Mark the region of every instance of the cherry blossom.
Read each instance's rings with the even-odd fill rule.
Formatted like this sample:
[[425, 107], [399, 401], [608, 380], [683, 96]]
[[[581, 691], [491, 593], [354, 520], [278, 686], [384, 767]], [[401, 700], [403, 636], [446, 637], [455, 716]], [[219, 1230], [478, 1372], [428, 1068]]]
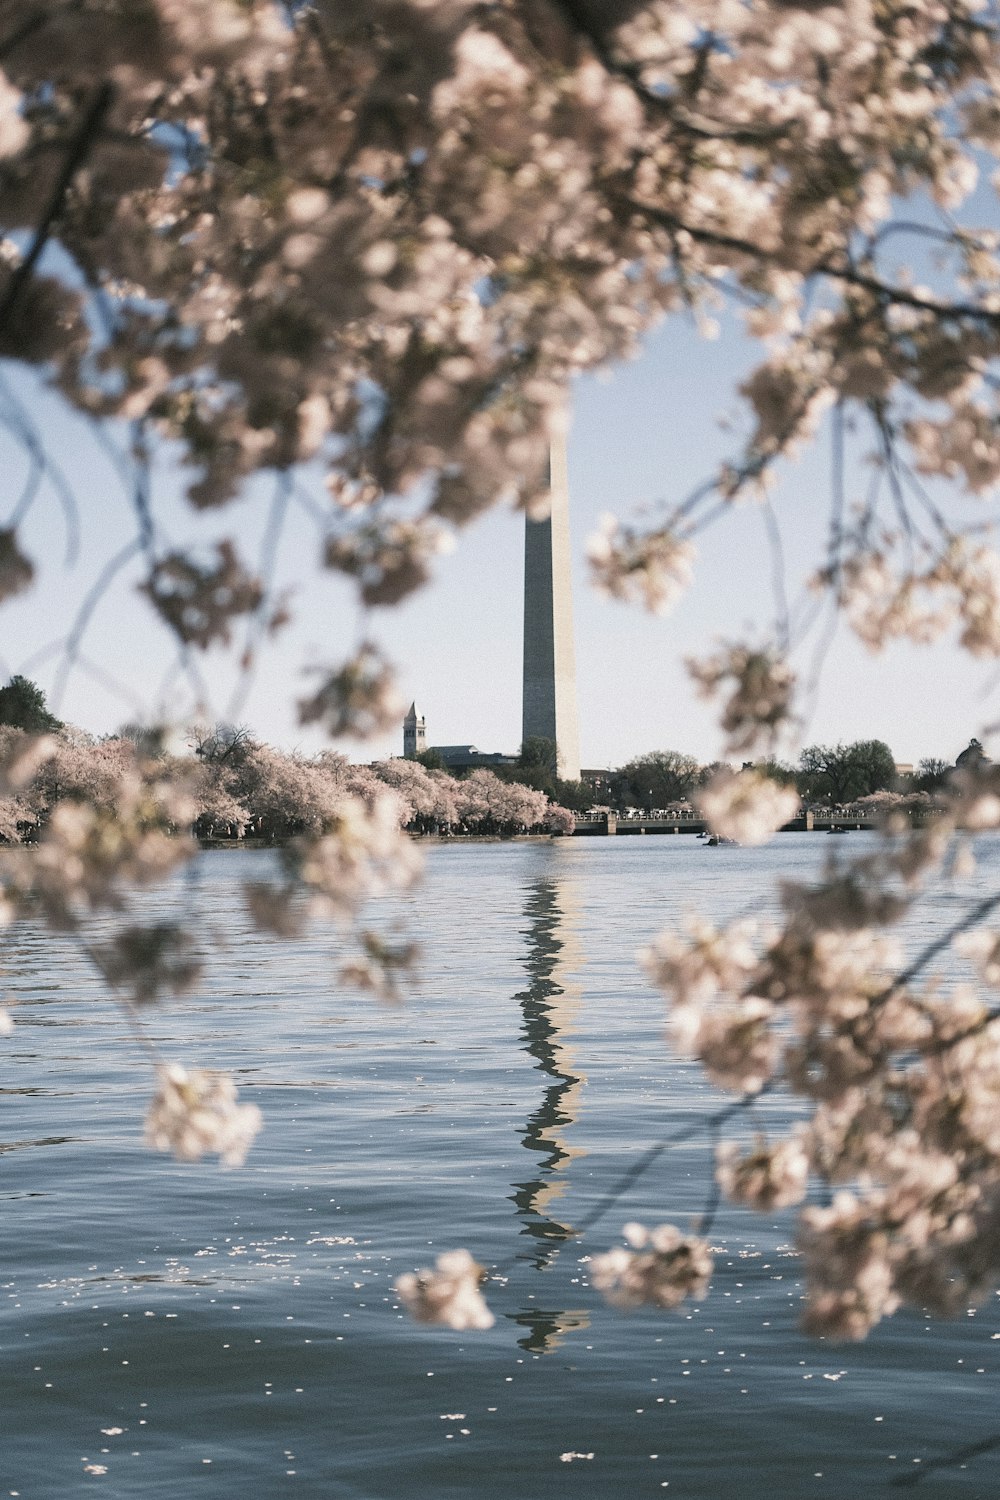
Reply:
[[713, 1270], [713, 1258], [708, 1242], [695, 1236], [682, 1234], [675, 1226], [666, 1223], [652, 1229], [633, 1223], [625, 1226], [623, 1234], [631, 1250], [616, 1248], [591, 1259], [589, 1270], [591, 1283], [612, 1303], [627, 1308], [648, 1304], [670, 1309], [677, 1307], [688, 1297], [699, 1298], [707, 1293]]
[[688, 669], [702, 696], [712, 700], [721, 694], [724, 684], [732, 683], [720, 715], [720, 724], [727, 736], [726, 751], [730, 754], [742, 754], [773, 743], [776, 732], [787, 723], [790, 717], [795, 678], [787, 664], [774, 651], [734, 645], [722, 647], [712, 655], [700, 661], [688, 660]]
[[789, 1138], [771, 1147], [762, 1141], [748, 1154], [733, 1142], [723, 1142], [717, 1150], [716, 1176], [721, 1188], [728, 1198], [763, 1212], [800, 1203], [807, 1189], [810, 1165], [809, 1157], [799, 1140]]
[[332, 738], [349, 735], [359, 739], [367, 738], [395, 725], [402, 716], [402, 703], [395, 689], [392, 670], [376, 646], [366, 641], [353, 657], [337, 670], [327, 675], [313, 696], [299, 702], [300, 720], [304, 725], [322, 720]]
[[480, 1291], [483, 1269], [466, 1249], [458, 1249], [445, 1252], [437, 1257], [434, 1268], [404, 1274], [396, 1279], [395, 1288], [404, 1307], [414, 1320], [421, 1323], [440, 1324], [459, 1330], [491, 1328], [495, 1320]]
[[724, 771], [715, 776], [697, 793], [696, 801], [713, 832], [741, 844], [753, 846], [767, 842], [777, 830], [794, 818], [799, 808], [799, 795], [795, 788], [783, 787], [769, 778], [753, 771], [735, 773]]
[[645, 533], [640, 536], [609, 514], [601, 518], [600, 530], [588, 541], [587, 549], [592, 581], [599, 592], [623, 600], [637, 600], [653, 613], [665, 613], [690, 584], [693, 574], [694, 547], [691, 543], [677, 538], [668, 530], [657, 534]]
[[146, 1141], [153, 1149], [173, 1154], [180, 1161], [197, 1161], [207, 1154], [218, 1155], [222, 1164], [229, 1167], [241, 1166], [262, 1124], [261, 1111], [253, 1104], [237, 1104], [237, 1090], [229, 1077], [198, 1070], [189, 1072], [178, 1064], [161, 1064], [157, 1070], [157, 1090], [151, 1102], [146, 1119]]

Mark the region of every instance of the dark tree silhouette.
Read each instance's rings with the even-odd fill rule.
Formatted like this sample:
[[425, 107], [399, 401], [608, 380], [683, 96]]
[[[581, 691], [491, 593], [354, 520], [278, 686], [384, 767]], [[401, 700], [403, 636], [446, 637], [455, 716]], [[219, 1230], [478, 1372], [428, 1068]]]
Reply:
[[4, 687], [0, 688], [0, 723], [34, 733], [41, 733], [58, 730], [64, 727], [63, 723], [48, 710], [43, 690], [30, 680], [20, 675], [14, 675]]

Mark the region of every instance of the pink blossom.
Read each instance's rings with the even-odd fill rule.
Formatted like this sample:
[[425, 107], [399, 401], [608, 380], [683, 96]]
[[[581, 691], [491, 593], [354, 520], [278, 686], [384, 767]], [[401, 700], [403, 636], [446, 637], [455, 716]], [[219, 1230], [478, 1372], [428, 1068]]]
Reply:
[[236, 1087], [229, 1078], [199, 1070], [190, 1073], [178, 1064], [160, 1065], [157, 1071], [158, 1086], [146, 1118], [146, 1141], [155, 1150], [171, 1153], [181, 1161], [195, 1161], [207, 1154], [217, 1154], [224, 1166], [241, 1166], [262, 1123], [261, 1113], [255, 1105], [238, 1105]]
[[407, 1273], [396, 1279], [395, 1288], [406, 1310], [419, 1323], [442, 1324], [457, 1330], [486, 1329], [493, 1326], [495, 1320], [479, 1289], [483, 1271], [466, 1249], [447, 1251], [436, 1258], [435, 1269], [424, 1269], [416, 1273]]
[[713, 1269], [713, 1258], [707, 1242], [695, 1236], [684, 1236], [674, 1225], [665, 1224], [652, 1229], [634, 1223], [624, 1226], [623, 1235], [632, 1249], [614, 1249], [592, 1258], [590, 1264], [590, 1281], [613, 1304], [625, 1307], [636, 1307], [646, 1303], [665, 1308], [675, 1308], [686, 1299], [703, 1297], [707, 1292]]

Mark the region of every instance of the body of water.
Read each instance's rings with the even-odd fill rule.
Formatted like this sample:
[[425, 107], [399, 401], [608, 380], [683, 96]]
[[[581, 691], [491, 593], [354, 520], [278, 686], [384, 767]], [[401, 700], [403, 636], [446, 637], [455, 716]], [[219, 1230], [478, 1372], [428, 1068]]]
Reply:
[[[901, 1314], [854, 1347], [807, 1340], [797, 1330], [801, 1294], [790, 1223], [724, 1207], [713, 1228], [717, 1270], [708, 1298], [675, 1314], [613, 1311], [588, 1286], [586, 1256], [618, 1242], [624, 1221], [691, 1223], [702, 1212], [709, 1186], [709, 1144], [703, 1132], [665, 1154], [582, 1239], [571, 1233], [647, 1146], [719, 1105], [695, 1068], [672, 1059], [663, 1039], [663, 1006], [637, 970], [635, 950], [689, 908], [720, 919], [775, 909], [775, 878], [808, 876], [835, 843], [844, 858], [870, 839], [789, 834], [763, 850], [709, 849], [692, 837], [433, 847], [423, 885], [379, 914], [402, 919], [424, 948], [420, 988], [394, 1009], [338, 988], [336, 940], [326, 931], [289, 946], [254, 933], [241, 909], [240, 881], [261, 876], [267, 853], [202, 854], [192, 882], [146, 900], [152, 910], [184, 902], [198, 928], [224, 937], [197, 996], [150, 1015], [149, 1032], [167, 1057], [231, 1069], [267, 1123], [243, 1170], [179, 1164], [146, 1151], [141, 1139], [150, 1075], [127, 1030], [69, 942], [25, 925], [7, 934], [4, 985], [17, 1004], [14, 1036], [0, 1041], [0, 1497], [171, 1497], [299, 1496], [325, 1500], [666, 1496], [668, 1500], [794, 1500], [913, 1490], [927, 1500], [991, 1500], [1000, 1493], [1000, 1302], [995, 1298], [954, 1323]], [[469, 1335], [412, 1325], [398, 1308], [393, 1279], [460, 1245], [489, 1267], [493, 1329]], [[959, 897], [944, 893], [910, 921], [914, 944], [953, 920]], [[788, 1120], [788, 1103], [762, 1104], [762, 1123]], [[985, 844], [981, 869], [998, 868], [1000, 843]]]

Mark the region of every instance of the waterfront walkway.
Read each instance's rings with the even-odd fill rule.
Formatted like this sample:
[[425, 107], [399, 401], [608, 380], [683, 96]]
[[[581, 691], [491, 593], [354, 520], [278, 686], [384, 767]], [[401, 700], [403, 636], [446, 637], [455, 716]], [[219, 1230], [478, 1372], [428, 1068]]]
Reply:
[[[692, 810], [678, 809], [650, 815], [580, 814], [576, 817], [575, 836], [617, 836], [659, 834], [687, 834], [700, 835], [709, 831], [706, 821]], [[873, 829], [879, 826], [879, 814], [867, 806], [850, 805], [831, 809], [807, 809], [782, 828], [780, 832], [849, 831]]]

